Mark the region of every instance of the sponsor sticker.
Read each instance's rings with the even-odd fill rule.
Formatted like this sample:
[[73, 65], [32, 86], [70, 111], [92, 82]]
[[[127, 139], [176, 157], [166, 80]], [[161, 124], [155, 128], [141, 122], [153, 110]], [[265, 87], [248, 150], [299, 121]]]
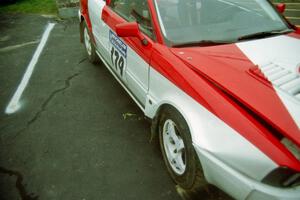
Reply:
[[109, 34], [109, 38], [111, 43], [115, 48], [117, 50], [126, 58], [127, 58], [127, 46], [115, 33], [110, 30]]
[[123, 78], [125, 70], [126, 70], [127, 58], [127, 46], [114, 32], [110, 30], [109, 32], [110, 50], [111, 60], [112, 66], [117, 73]]

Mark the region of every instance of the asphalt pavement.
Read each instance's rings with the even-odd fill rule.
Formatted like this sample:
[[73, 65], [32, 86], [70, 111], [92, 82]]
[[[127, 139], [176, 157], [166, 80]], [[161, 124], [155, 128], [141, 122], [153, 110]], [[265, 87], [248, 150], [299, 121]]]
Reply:
[[[42, 199], [51, 200], [60, 199], [64, 200], [127, 199], [154, 199], [173, 200], [180, 199], [180, 190], [174, 184], [167, 173], [157, 143], [149, 143], [150, 137], [150, 123], [144, 118], [143, 114], [105, 67], [101, 64], [95, 66], [89, 63], [83, 47], [79, 40], [78, 22], [76, 20], [60, 21], [50, 18], [37, 15], [1, 15], [0, 20], [0, 191], [0, 200], [12, 200], [16, 199], [29, 200]], [[19, 84], [49, 22], [56, 23], [47, 43], [39, 59], [28, 84], [20, 100], [21, 107], [17, 112], [10, 114], [5, 114], [5, 110]], [[193, 199], [229, 199], [218, 191], [210, 190], [207, 194], [206, 190]]]

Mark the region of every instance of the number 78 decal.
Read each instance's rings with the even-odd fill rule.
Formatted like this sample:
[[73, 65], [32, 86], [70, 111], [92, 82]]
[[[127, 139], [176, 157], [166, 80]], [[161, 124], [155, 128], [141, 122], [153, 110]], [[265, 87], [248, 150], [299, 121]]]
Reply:
[[111, 50], [110, 54], [112, 65], [112, 67], [115, 67], [116, 72], [118, 72], [119, 73], [121, 77], [123, 77], [126, 66], [127, 50], [127, 45], [114, 33], [110, 30], [109, 34], [110, 48]]

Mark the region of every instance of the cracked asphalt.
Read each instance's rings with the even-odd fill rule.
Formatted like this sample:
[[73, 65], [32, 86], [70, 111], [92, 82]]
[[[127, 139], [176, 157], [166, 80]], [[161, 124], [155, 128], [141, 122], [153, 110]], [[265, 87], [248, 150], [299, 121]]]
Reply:
[[[158, 146], [150, 143], [150, 124], [145, 119], [140, 110], [103, 65], [94, 66], [88, 62], [83, 46], [79, 42], [78, 22], [76, 20], [60, 21], [36, 15], [1, 15], [0, 20], [0, 191], [0, 200], [9, 200], [20, 199], [24, 200], [47, 199], [81, 200], [108, 199], [158, 199], [171, 200], [181, 199], [175, 186], [167, 174]], [[21, 99], [21, 110], [8, 116], [3, 112], [21, 80], [48, 22], [53, 22], [57, 23], [38, 62], [28, 85]], [[227, 199], [215, 191], [212, 195], [202, 194], [200, 199]]]

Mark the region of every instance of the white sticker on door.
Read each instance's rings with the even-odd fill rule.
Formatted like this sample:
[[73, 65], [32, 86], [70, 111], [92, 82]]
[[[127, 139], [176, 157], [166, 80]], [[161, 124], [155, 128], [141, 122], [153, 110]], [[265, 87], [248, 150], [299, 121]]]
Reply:
[[111, 57], [112, 67], [114, 67], [117, 73], [122, 77], [123, 77], [126, 68], [127, 60], [127, 46], [114, 32], [110, 30], [109, 34], [110, 48], [110, 53]]

